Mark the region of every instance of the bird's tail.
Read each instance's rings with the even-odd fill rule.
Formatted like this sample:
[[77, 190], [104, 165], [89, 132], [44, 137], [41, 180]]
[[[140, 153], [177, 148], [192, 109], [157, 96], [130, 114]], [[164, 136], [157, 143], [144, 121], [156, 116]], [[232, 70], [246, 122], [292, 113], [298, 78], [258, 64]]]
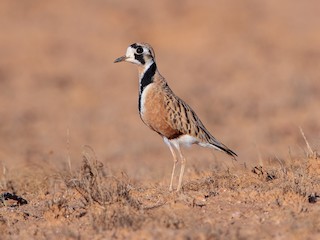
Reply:
[[217, 147], [222, 151], [226, 153], [236, 160], [236, 158], [238, 155], [233, 151], [224, 145], [222, 146], [224, 147]]
[[215, 139], [212, 141], [211, 142], [211, 146], [216, 149], [220, 151], [224, 152], [229, 155], [235, 160], [238, 155], [233, 151], [223, 144], [219, 142]]

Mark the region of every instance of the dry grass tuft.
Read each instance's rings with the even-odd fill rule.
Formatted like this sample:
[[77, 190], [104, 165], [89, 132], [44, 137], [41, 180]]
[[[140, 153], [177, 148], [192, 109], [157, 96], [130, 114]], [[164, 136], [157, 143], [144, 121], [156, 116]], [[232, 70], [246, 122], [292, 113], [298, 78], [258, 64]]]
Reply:
[[318, 159], [320, 156], [317, 151], [313, 150], [310, 145], [301, 127], [299, 128], [300, 130], [300, 132], [306, 144], [307, 148], [307, 152], [306, 154], [308, 158]]
[[[68, 189], [75, 190], [83, 198], [83, 207], [90, 211], [90, 216], [93, 229], [99, 232], [119, 228], [126, 228], [139, 229], [144, 220], [144, 216], [138, 214], [141, 208], [141, 205], [139, 201], [133, 197], [131, 193], [132, 187], [126, 175], [123, 172], [120, 177], [113, 176], [111, 173], [107, 174], [103, 164], [97, 160], [95, 153], [91, 147], [85, 145], [85, 149], [83, 152], [83, 163], [81, 167], [80, 172], [65, 178], [65, 183]], [[92, 209], [96, 209], [93, 212]]]
[[128, 179], [123, 173], [121, 178], [118, 178], [110, 174], [106, 173], [102, 163], [98, 161], [96, 156], [92, 148], [85, 146], [86, 150], [83, 155], [83, 163], [81, 167], [80, 172], [77, 177], [75, 176], [65, 179], [66, 186], [70, 188], [74, 188], [84, 199], [86, 203], [90, 205], [96, 203], [104, 207], [116, 203], [124, 205], [128, 204], [131, 208], [140, 209], [140, 204], [135, 200], [131, 197], [130, 191], [131, 187]]
[[[225, 238], [250, 238], [258, 232], [264, 237], [270, 237], [270, 226], [288, 237], [283, 229], [287, 229], [303, 236], [308, 232], [313, 234], [317, 233], [320, 222], [317, 218], [320, 183], [318, 175], [319, 167], [318, 159], [305, 157], [291, 157], [287, 159], [271, 158], [266, 160], [260, 159], [261, 165], [251, 167], [236, 165], [228, 169], [217, 168], [201, 172], [195, 170], [186, 180], [180, 193], [169, 193], [166, 188], [151, 186], [133, 182], [126, 174], [122, 173], [115, 175], [98, 160], [92, 148], [87, 146], [84, 148], [81, 168], [74, 171], [67, 170], [44, 177], [39, 171], [35, 171], [32, 180], [25, 181], [24, 176], [30, 177], [31, 173], [6, 179], [6, 183], [11, 180], [14, 191], [27, 193], [26, 198], [30, 200], [29, 204], [22, 206], [0, 207], [0, 228], [6, 236], [21, 236], [32, 238], [41, 238], [54, 239], [58, 237], [65, 238], [89, 238], [93, 236], [113, 238], [127, 238], [133, 234], [143, 233], [146, 238], [156, 238], [167, 236], [182, 238], [189, 236], [193, 238], [206, 238], [223, 236]], [[247, 221], [249, 228], [243, 229], [242, 221]], [[29, 226], [30, 230], [26, 232], [22, 230], [22, 226]], [[233, 225], [232, 229], [228, 228], [225, 224]], [[276, 224], [282, 224], [282, 228], [278, 229]], [[32, 190], [28, 194], [28, 186]], [[32, 185], [40, 183], [38, 187]]]

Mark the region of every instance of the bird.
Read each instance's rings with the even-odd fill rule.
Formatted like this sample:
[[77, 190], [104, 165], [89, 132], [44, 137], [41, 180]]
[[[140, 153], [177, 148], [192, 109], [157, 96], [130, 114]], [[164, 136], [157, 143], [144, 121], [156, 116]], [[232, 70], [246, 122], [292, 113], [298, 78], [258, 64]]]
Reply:
[[177, 163], [181, 160], [180, 174], [176, 191], [178, 192], [181, 190], [182, 182], [186, 164], [186, 160], [181, 150], [181, 147], [187, 147], [193, 144], [199, 145], [203, 147], [210, 148], [224, 152], [236, 160], [237, 154], [215, 138], [206, 128], [198, 116], [192, 108], [172, 91], [166, 80], [159, 72], [157, 66], [155, 59], [155, 53], [151, 45], [147, 43], [134, 43], [127, 47], [125, 55], [116, 59], [113, 63], [126, 62], [137, 64], [139, 76], [139, 95], [138, 108], [141, 120], [152, 130], [158, 133], [163, 139], [165, 143], [169, 148], [173, 158], [173, 166], [171, 174], [171, 178], [169, 188], [169, 192], [173, 191], [173, 181]]

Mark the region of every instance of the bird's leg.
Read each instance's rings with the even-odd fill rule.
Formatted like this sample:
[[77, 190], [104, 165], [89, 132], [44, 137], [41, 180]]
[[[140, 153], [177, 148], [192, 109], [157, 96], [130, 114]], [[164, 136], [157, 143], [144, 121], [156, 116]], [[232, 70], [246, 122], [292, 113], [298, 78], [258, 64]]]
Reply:
[[181, 160], [181, 166], [179, 180], [177, 190], [177, 192], [180, 191], [182, 183], [182, 180], [184, 173], [186, 162], [186, 160], [183, 155], [181, 151], [179, 146], [178, 145], [177, 149], [179, 153]]
[[173, 189], [173, 181], [176, 165], [178, 163], [178, 159], [174, 150], [170, 143], [168, 145], [173, 157], [173, 160], [174, 162], [172, 171], [170, 184], [169, 189], [169, 191], [172, 191]]

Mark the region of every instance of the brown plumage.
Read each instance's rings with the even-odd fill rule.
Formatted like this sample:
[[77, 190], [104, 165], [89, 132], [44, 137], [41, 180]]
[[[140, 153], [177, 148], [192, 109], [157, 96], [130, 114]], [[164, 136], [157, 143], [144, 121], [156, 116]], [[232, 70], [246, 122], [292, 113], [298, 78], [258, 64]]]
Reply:
[[174, 158], [174, 163], [171, 178], [169, 190], [172, 191], [173, 179], [176, 165], [178, 161], [175, 150], [178, 151], [181, 162], [181, 167], [177, 191], [181, 190], [182, 178], [184, 173], [185, 163], [185, 159], [180, 149], [180, 145], [185, 146], [193, 144], [197, 144], [203, 147], [210, 147], [222, 151], [235, 158], [236, 154], [223, 144], [216, 140], [206, 128], [191, 107], [181, 99], [175, 95], [168, 85], [166, 81], [157, 70], [154, 51], [150, 45], [145, 43], [134, 43], [128, 47], [126, 55], [115, 60], [115, 62], [127, 61], [138, 65], [140, 89], [139, 90], [139, 111], [142, 121], [153, 130], [163, 137], [164, 141], [168, 146]]

